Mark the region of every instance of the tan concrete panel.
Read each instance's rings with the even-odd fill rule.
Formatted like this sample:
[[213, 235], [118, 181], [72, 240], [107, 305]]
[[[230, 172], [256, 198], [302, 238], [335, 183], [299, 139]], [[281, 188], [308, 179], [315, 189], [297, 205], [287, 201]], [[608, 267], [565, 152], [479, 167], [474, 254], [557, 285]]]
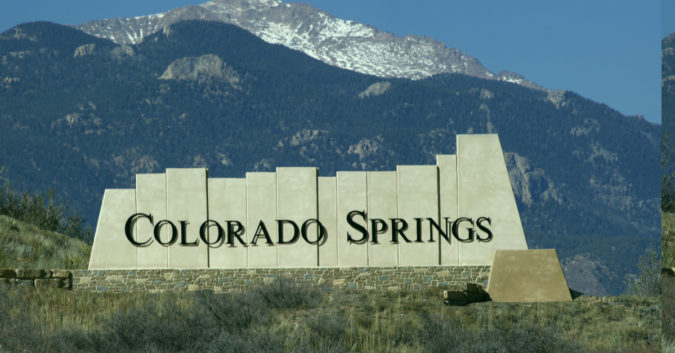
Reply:
[[446, 234], [449, 241], [444, 238], [440, 238], [440, 265], [457, 265], [459, 262], [459, 249], [458, 242], [452, 236], [450, 226], [446, 227], [446, 223], [445, 216], [451, 222], [458, 218], [457, 207], [457, 176], [456, 155], [437, 155], [436, 157], [439, 175], [439, 187], [440, 225], [442, 229], [447, 230]]
[[[411, 242], [407, 242], [399, 236], [399, 266], [426, 266], [439, 264], [439, 235], [434, 231], [433, 241], [430, 241], [430, 227], [427, 218], [435, 219], [438, 224], [438, 170], [436, 166], [397, 166], [398, 192], [398, 217], [407, 221], [408, 228], [404, 233]], [[421, 218], [419, 233], [416, 218]]]
[[[482, 242], [476, 241], [459, 244], [460, 265], [486, 265], [490, 263], [493, 250], [520, 249], [527, 249], [527, 245], [498, 136], [494, 134], [482, 135], [457, 135], [458, 207], [459, 217], [468, 217], [476, 221], [478, 217], [489, 217], [491, 221], [489, 227], [493, 234], [492, 240], [488, 242]], [[477, 235], [486, 238], [487, 234], [483, 232]]]
[[318, 177], [318, 199], [319, 204], [318, 215], [320, 221], [326, 229], [327, 232], [325, 241], [319, 245], [319, 266], [338, 266], [338, 252], [337, 243], [338, 239], [337, 216], [337, 182], [336, 177]]
[[[337, 205], [338, 227], [338, 266], [345, 267], [364, 267], [368, 265], [368, 238], [363, 239], [362, 233], [347, 223], [347, 215], [352, 211], [367, 211], [367, 187], [366, 172], [337, 172]], [[367, 222], [360, 216], [354, 216], [354, 222], [367, 230]], [[364, 241], [361, 243], [349, 242], [347, 235], [349, 233], [355, 241]]]
[[571, 295], [555, 249], [544, 249], [542, 250], [496, 250], [493, 257], [487, 291], [494, 302], [535, 302], [572, 301]]
[[[316, 242], [318, 238], [318, 227], [316, 223], [308, 223], [306, 229], [307, 241], [302, 235], [303, 223], [309, 219], [317, 219], [318, 200], [317, 195], [317, 182], [318, 172], [316, 168], [308, 167], [280, 167], [276, 169], [277, 175], [277, 220], [291, 220], [298, 228], [297, 238], [292, 244], [278, 244], [278, 259], [280, 267], [313, 267], [318, 266], [318, 246], [308, 242]], [[284, 242], [292, 241], [295, 234], [294, 226], [286, 223], [282, 228], [284, 232]]]
[[135, 189], [105, 189], [90, 258], [89, 269], [133, 269], [137, 267], [138, 261], [138, 256], [136, 247], [127, 240], [125, 233], [125, 224], [128, 218], [136, 213]]
[[[253, 172], [246, 174], [247, 204], [247, 214], [246, 231], [250, 240], [247, 248], [248, 252], [248, 266], [256, 268], [273, 267], [278, 267], [277, 239], [276, 206], [276, 173], [272, 172]], [[261, 227], [260, 237], [255, 237], [261, 220], [263, 223], [271, 242], [269, 245], [267, 240], [263, 235]], [[250, 244], [255, 238], [256, 244]]]
[[[216, 221], [221, 226], [223, 234], [220, 242], [209, 247], [209, 268], [246, 268], [248, 252], [245, 244], [248, 244], [248, 233], [246, 227], [247, 222], [246, 203], [246, 180], [242, 178], [208, 178], [208, 193], [209, 219]], [[228, 221], [238, 221], [244, 229], [238, 238], [233, 234], [228, 237]], [[211, 225], [209, 229], [209, 241], [213, 243], [218, 239], [218, 227]], [[233, 233], [240, 233], [237, 223], [230, 223]], [[245, 243], [242, 245], [239, 238]]]
[[[137, 212], [151, 214], [155, 223], [167, 218], [166, 189], [166, 175], [163, 173], [155, 174], [136, 174], [136, 206]], [[147, 247], [138, 247], [138, 268], [168, 268], [168, 248], [153, 239]], [[153, 238], [153, 233], [154, 225], [144, 220], [140, 220], [136, 225], [135, 239], [140, 242]], [[160, 239], [164, 242], [168, 242], [170, 236], [167, 228], [162, 228], [160, 232]]]
[[[174, 223], [178, 231], [178, 238], [175, 244], [169, 246], [169, 268], [185, 269], [208, 268], [208, 247], [200, 238], [199, 234], [200, 226], [208, 219], [207, 204], [207, 170], [203, 168], [166, 169], [167, 189], [167, 219]], [[183, 233], [181, 221], [187, 222]], [[183, 243], [192, 245], [185, 245]]]
[[[368, 227], [370, 234], [370, 241], [368, 245], [369, 259], [369, 266], [398, 266], [398, 244], [392, 243], [390, 219], [398, 217], [397, 202], [397, 173], [393, 171], [387, 171], [385, 172], [367, 172], [367, 194], [368, 216], [369, 220]], [[375, 221], [375, 227], [382, 229], [386, 227], [387, 230], [382, 233], [377, 234], [377, 243], [372, 241], [376, 233], [373, 224], [373, 219], [381, 219], [383, 222]]]

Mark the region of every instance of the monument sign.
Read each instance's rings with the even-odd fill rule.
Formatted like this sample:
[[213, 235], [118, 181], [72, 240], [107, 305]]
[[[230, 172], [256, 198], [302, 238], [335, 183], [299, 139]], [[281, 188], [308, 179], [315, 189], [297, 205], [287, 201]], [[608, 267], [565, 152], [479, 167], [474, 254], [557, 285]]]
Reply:
[[395, 171], [359, 171], [339, 172], [333, 177], [319, 177], [317, 168], [306, 167], [278, 167], [275, 172], [248, 172], [244, 178], [209, 178], [205, 168], [166, 169], [166, 173], [136, 175], [136, 189], [107, 189], [104, 194], [89, 265], [89, 269], [154, 269], [344, 267], [365, 267], [489, 265], [495, 250], [523, 250], [527, 247], [498, 136], [487, 135], [457, 135], [457, 155], [437, 155], [436, 165], [398, 166]]

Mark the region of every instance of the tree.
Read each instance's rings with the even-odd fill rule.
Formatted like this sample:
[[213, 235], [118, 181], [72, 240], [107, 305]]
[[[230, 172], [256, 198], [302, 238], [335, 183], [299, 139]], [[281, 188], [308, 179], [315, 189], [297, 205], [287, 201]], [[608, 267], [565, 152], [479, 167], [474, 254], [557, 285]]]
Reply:
[[638, 274], [630, 276], [627, 281], [627, 285], [626, 294], [644, 296], [657, 296], [661, 294], [661, 279], [660, 275], [661, 267], [658, 252], [653, 249], [649, 249], [638, 259]]

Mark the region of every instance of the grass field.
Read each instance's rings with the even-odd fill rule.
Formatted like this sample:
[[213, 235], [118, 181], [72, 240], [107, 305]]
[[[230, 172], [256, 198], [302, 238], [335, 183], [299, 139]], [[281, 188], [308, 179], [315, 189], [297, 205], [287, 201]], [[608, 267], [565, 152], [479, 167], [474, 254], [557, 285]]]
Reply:
[[[459, 307], [444, 306], [439, 290], [412, 292], [382, 292], [335, 291], [306, 288], [282, 281], [271, 285], [240, 293], [217, 295], [207, 292], [185, 293], [132, 293], [122, 294], [74, 292], [60, 289], [11, 287], [0, 285], [0, 353], [9, 352], [470, 352], [654, 352], [660, 350], [661, 298], [638, 296], [608, 297], [581, 297], [570, 303], [513, 304], [488, 302]], [[86, 268], [90, 249], [85, 243], [53, 232], [48, 232], [4, 216], [0, 216], [0, 267], [49, 268]], [[664, 345], [663, 351], [674, 352], [673, 346]]]
[[90, 246], [82, 241], [59, 233], [43, 230], [31, 224], [19, 221], [13, 218], [0, 214], [0, 268], [26, 268], [49, 269], [68, 269], [87, 268], [89, 259]]
[[0, 294], [0, 352], [36, 351], [67, 352], [123, 351], [136, 352], [457, 352], [652, 352], [659, 350], [660, 324], [660, 299], [655, 297], [581, 297], [570, 303], [513, 304], [488, 302], [459, 307], [444, 306], [439, 291], [378, 293], [327, 291], [305, 288], [284, 282], [247, 292], [222, 295], [208, 293], [118, 294], [84, 293], [50, 289], [40, 290], [5, 289]]
[[661, 244], [662, 254], [662, 267], [675, 267], [675, 213], [662, 212], [662, 240]]
[[[662, 271], [662, 335], [664, 343], [663, 348], [663, 353], [668, 352], [675, 353], [675, 323], [673, 319], [675, 316], [675, 278], [670, 271]], [[661, 261], [663, 268], [670, 268], [675, 267], [675, 213], [662, 212], [662, 254]]]

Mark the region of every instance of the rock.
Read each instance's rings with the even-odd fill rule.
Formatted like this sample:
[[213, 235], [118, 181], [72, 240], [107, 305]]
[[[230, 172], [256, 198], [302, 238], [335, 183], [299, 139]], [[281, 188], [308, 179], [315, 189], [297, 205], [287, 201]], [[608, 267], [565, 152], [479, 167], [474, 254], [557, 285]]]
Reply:
[[17, 279], [15, 283], [20, 286], [32, 286], [34, 285], [34, 281], [31, 279]]
[[66, 279], [70, 278], [70, 271], [68, 270], [62, 270], [55, 269], [51, 270], [51, 277], [54, 278], [61, 278]]
[[371, 96], [378, 96], [384, 94], [391, 87], [391, 83], [387, 81], [382, 81], [384, 82], [377, 82], [372, 84], [365, 90], [359, 93], [358, 97], [361, 98], [365, 98]]
[[239, 88], [240, 79], [238, 73], [223, 61], [219, 56], [212, 54], [208, 54], [198, 57], [187, 57], [178, 59], [170, 64], [159, 78], [162, 80], [186, 80], [202, 82], [206, 82], [212, 80], [225, 81], [235, 88]]
[[51, 279], [36, 279], [35, 282], [35, 287], [42, 288], [66, 288], [66, 280], [65, 280], [61, 278], [53, 278]]
[[47, 272], [43, 270], [35, 269], [18, 269], [16, 270], [17, 278], [25, 279], [46, 278], [47, 274]]
[[15, 278], [16, 276], [16, 271], [13, 269], [0, 269], [0, 278]]
[[489, 295], [480, 285], [473, 283], [467, 283], [457, 289], [443, 290], [443, 300], [446, 305], [461, 306], [477, 302], [483, 302], [491, 300], [490, 299]]
[[117, 60], [121, 60], [126, 57], [133, 57], [135, 54], [133, 47], [132, 47], [128, 45], [121, 45], [111, 50], [110, 54], [113, 58]]
[[95, 44], [91, 43], [87, 44], [85, 44], [80, 46], [76, 48], [74, 52], [73, 57], [78, 58], [76, 57], [81, 57], [93, 54], [95, 49]]

